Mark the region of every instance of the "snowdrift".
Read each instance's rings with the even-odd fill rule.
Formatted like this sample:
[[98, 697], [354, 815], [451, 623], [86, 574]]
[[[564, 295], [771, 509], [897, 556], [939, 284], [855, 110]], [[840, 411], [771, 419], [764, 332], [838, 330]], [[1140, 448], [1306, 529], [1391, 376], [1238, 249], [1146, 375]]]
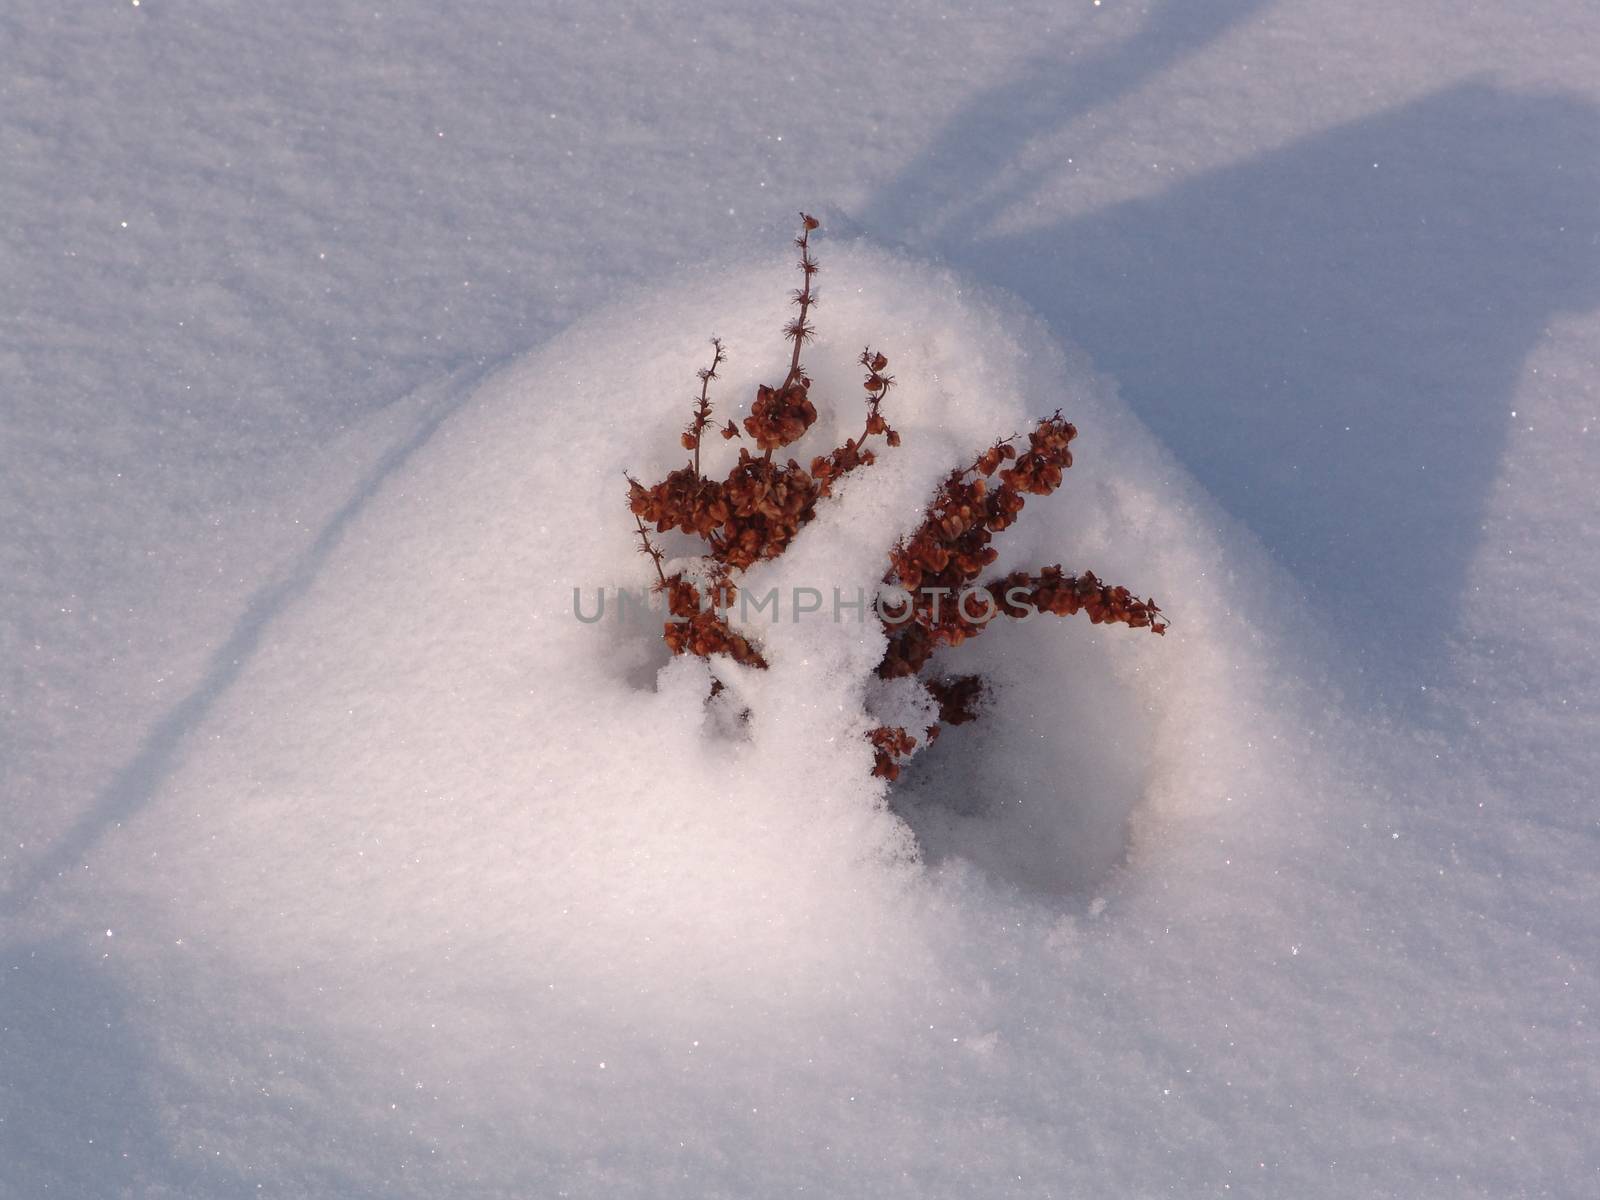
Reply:
[[[624, 501], [624, 470], [652, 479], [678, 463], [677, 437], [713, 332], [733, 355], [713, 395], [723, 416], [742, 414], [757, 381], [780, 375], [790, 268], [781, 261], [701, 273], [593, 317], [485, 383], [390, 475], [192, 735], [156, 801], [98, 851], [107, 945], [138, 983], [123, 1019], [152, 1056], [146, 1090], [171, 1153], [217, 1194], [255, 1184], [389, 1194], [826, 1195], [999, 1195], [1235, 1178], [1285, 1140], [1349, 1136], [1304, 1114], [1320, 1104], [1404, 1127], [1406, 1114], [1357, 1102], [1338, 1045], [1361, 1047], [1360, 1022], [1333, 984], [1357, 959], [1319, 969], [1297, 944], [1313, 920], [1324, 941], [1359, 937], [1351, 870], [1322, 871], [1318, 832], [1356, 754], [1307, 653], [1283, 649], [1296, 611], [1285, 585], [1119, 404], [1113, 388], [1006, 298], [975, 292], [952, 275], [868, 248], [823, 244], [821, 336], [807, 356], [822, 414], [805, 448], [836, 444], [862, 420], [855, 355], [866, 340], [890, 353], [898, 382], [887, 408], [905, 443], [851, 478], [783, 558], [750, 572], [748, 587], [872, 589], [893, 536], [910, 528], [945, 470], [1059, 406], [1082, 432], [1068, 481], [1003, 538], [999, 570], [1059, 561], [1156, 596], [1175, 621], [1166, 639], [1046, 617], [993, 630], [946, 660], [995, 683], [994, 709], [982, 723], [949, 730], [891, 792], [869, 775], [877, 628], [845, 617], [758, 624], [770, 672], [666, 658], [655, 622], [578, 621], [572, 593], [648, 584]], [[1156, 1128], [1144, 1162], [1104, 1161], [1080, 1133]], [[33, 1161], [60, 1166], [66, 1146], [45, 1145]], [[60, 1140], [64, 1123], [40, 1120], [36, 1138]], [[713, 674], [729, 694], [707, 705]]]

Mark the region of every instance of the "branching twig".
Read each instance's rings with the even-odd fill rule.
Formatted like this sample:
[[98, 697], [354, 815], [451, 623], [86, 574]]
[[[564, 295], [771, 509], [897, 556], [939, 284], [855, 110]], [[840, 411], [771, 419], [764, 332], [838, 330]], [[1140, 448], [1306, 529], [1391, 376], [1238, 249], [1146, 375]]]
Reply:
[[814, 330], [807, 322], [809, 308], [816, 302], [812, 287], [812, 281], [819, 268], [817, 262], [809, 255], [809, 234], [820, 226], [816, 218], [801, 212], [802, 232], [794, 241], [801, 252], [799, 266], [803, 276], [803, 287], [794, 293], [794, 301], [799, 310], [798, 315], [785, 329], [785, 335], [794, 342], [790, 366], [780, 390], [787, 388], [802, 377], [800, 359], [802, 343], [814, 335]]
[[709, 425], [712, 408], [709, 398], [709, 382], [717, 378], [716, 370], [726, 358], [720, 338], [713, 337], [710, 341], [715, 351], [710, 367], [700, 369], [697, 373], [701, 386], [692, 421], [682, 437], [683, 445], [694, 452], [693, 466], [695, 477], [700, 479], [700, 450], [704, 432]]
[[657, 573], [660, 586], [664, 589], [667, 585], [667, 580], [663, 568], [663, 554], [653, 545], [642, 519], [636, 515], [636, 521], [640, 543], [640, 552], [650, 557]]

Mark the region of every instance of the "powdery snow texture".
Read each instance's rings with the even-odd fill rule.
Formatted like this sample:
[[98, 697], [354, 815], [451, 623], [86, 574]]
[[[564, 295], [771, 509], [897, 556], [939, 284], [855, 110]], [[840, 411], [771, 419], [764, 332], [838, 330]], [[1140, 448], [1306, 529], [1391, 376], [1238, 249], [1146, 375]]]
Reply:
[[[1499, 1104], [1493, 1080], [1463, 1081], [1455, 1056], [1497, 1054], [1473, 1015], [1492, 983], [1462, 978], [1447, 997], [1403, 945], [1425, 935], [1444, 959], [1473, 938], [1424, 888], [1369, 887], [1387, 798], [1362, 773], [1386, 740], [1338, 714], [1291, 589], [1121, 406], [1113, 390], [1013, 304], [936, 270], [865, 247], [825, 243], [820, 340], [806, 354], [822, 414], [804, 450], [835, 445], [862, 420], [855, 352], [868, 339], [892, 356], [891, 418], [905, 443], [852, 477], [782, 559], [749, 572], [749, 588], [874, 588], [893, 538], [910, 529], [944, 471], [1059, 406], [1082, 432], [1067, 483], [1002, 538], [1000, 570], [1061, 560], [1157, 597], [1176, 621], [1165, 639], [1070, 619], [1006, 623], [945, 659], [995, 682], [994, 711], [917, 758], [892, 799], [869, 773], [879, 632], [853, 620], [755, 621], [771, 671], [666, 658], [653, 625], [575, 620], [572, 590], [647, 584], [624, 503], [623, 471], [652, 479], [678, 463], [677, 436], [713, 331], [733, 354], [713, 395], [725, 418], [782, 369], [787, 264], [702, 272], [589, 319], [476, 389], [388, 475], [193, 731], [156, 800], [90, 856], [111, 953], [137, 983], [121, 1022], [148, 1050], [153, 1124], [167, 1150], [135, 1149], [129, 1185], [398, 1194], [819, 1195], [1105, 1194], [1220, 1185], [1269, 1171], [1275, 1193], [1381, 1190], [1384, 1178], [1464, 1171], [1515, 1189], [1536, 1153], [1577, 1154], [1577, 1133]], [[7, 1113], [23, 1187], [70, 1179], [78, 1127], [51, 1110]], [[22, 1077], [48, 1072], [50, 1015], [36, 995], [20, 1046]], [[707, 707], [713, 673], [730, 691]]]

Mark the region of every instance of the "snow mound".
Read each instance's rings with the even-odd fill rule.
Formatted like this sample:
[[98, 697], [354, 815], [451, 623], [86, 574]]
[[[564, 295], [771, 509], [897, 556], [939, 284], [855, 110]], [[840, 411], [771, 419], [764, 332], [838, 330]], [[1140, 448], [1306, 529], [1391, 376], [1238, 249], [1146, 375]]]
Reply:
[[[724, 1194], [760, 1177], [850, 1194], [1027, 1191], [1022, 1176], [1094, 1171], [1060, 1142], [1107, 1099], [1061, 1091], [1083, 1071], [1137, 1075], [1137, 1110], [1173, 1068], [1158, 1044], [1096, 1044], [1088, 1030], [1107, 994], [1162, 996], [1217, 949], [1158, 937], [1175, 922], [1274, 921], [1270, 878], [1304, 833], [1323, 757], [1285, 734], [1308, 709], [1274, 632], [1286, 604], [1282, 584], [1119, 403], [1112, 388], [1005, 298], [975, 292], [950, 274], [861, 246], [824, 246], [819, 340], [807, 353], [820, 413], [807, 456], [859, 430], [864, 406], [855, 356], [865, 341], [889, 353], [898, 383], [885, 407], [905, 442], [853, 477], [781, 559], [749, 572], [747, 587], [873, 589], [893, 538], [911, 528], [943, 472], [1059, 407], [1081, 430], [1067, 482], [999, 541], [1002, 569], [1061, 561], [1156, 597], [1175, 621], [1165, 639], [1076, 619], [1006, 623], [947, 657], [996, 685], [985, 721], [947, 732], [890, 794], [868, 774], [878, 631], [852, 618], [753, 619], [772, 669], [666, 659], [656, 623], [577, 620], [573, 593], [648, 584], [625, 505], [624, 471], [652, 481], [681, 461], [677, 439], [713, 332], [732, 352], [714, 396], [721, 417], [743, 414], [756, 382], [782, 375], [790, 268], [781, 262], [701, 273], [593, 317], [488, 381], [392, 474], [200, 726], [160, 795], [99, 857], [123, 920], [115, 945], [161, 998], [161, 1109], [178, 1153], [249, 1178], [436, 1194], [439, 1187], [575, 1188], [574, 1194]], [[939, 1126], [938, 1137], [899, 1138], [905, 1119]], [[263, 1165], [266, 1144], [298, 1166]], [[713, 674], [730, 694], [707, 705]]]

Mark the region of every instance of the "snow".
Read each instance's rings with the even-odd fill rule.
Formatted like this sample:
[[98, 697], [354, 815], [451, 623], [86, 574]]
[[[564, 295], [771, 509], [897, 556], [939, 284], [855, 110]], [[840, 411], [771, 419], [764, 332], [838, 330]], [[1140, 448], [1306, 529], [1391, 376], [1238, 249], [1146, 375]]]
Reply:
[[[60, 5], [18, 0], [1, 12], [0, 312], [0, 1196], [1589, 1195], [1596, 1185], [1596, 779], [1600, 297], [1600, 17], [1580, 0], [1513, 6], [1234, 3], [703, 5]], [[886, 793], [860, 734], [898, 701], [871, 685], [872, 627], [822, 618], [760, 626], [769, 673], [667, 658], [648, 627], [575, 621], [571, 589], [642, 585], [621, 479], [668, 470], [712, 333], [733, 352], [713, 399], [731, 414], [779, 367], [794, 210], [823, 216], [817, 447], [860, 427], [859, 345], [882, 347], [899, 381], [886, 406], [905, 443], [856, 477], [754, 587], [870, 587], [942, 470], [1059, 405], [1082, 431], [1065, 485], [1001, 543], [1007, 567], [1062, 561], [1156, 596], [1176, 621], [1166, 638], [1045, 618], [994, 630], [950, 657], [998, 684], [988, 720], [948, 732]]]

